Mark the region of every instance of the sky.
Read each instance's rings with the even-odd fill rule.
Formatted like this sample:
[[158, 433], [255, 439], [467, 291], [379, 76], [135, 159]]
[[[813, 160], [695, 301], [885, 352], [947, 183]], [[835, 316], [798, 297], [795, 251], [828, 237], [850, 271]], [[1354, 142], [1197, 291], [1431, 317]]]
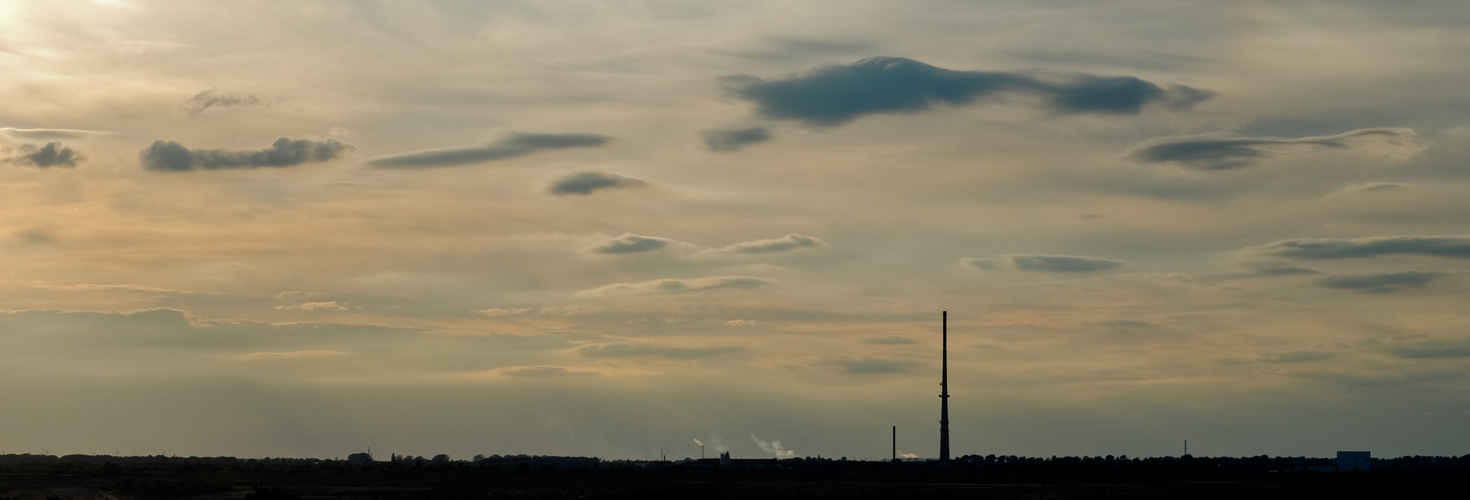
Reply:
[[1470, 64], [1470, 9], [1461, 1], [802, 1], [381, 1], [205, 2], [0, 0], [0, 402], [0, 453], [309, 457], [532, 454], [638, 459], [710, 456], [888, 458], [893, 425], [902, 455], [937, 457], [942, 310], [947, 311], [953, 455], [1181, 455], [1234, 456], [1332, 456], [1337, 450], [1368, 450], [1378, 456], [1470, 454]]

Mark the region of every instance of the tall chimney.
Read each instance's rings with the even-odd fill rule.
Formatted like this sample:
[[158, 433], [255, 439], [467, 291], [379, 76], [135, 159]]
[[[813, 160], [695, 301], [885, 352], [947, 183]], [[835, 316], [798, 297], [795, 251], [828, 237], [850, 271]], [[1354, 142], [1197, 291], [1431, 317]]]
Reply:
[[896, 424], [892, 430], [892, 461], [897, 462], [896, 447]]
[[943, 311], [942, 316], [942, 368], [941, 395], [940, 446], [940, 467], [948, 467], [950, 459], [948, 406], [947, 377], [947, 311]]

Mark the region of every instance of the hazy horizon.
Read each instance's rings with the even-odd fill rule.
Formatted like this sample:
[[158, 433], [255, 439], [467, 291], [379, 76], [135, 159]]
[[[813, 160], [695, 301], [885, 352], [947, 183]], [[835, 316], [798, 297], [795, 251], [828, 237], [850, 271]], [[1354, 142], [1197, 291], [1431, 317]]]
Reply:
[[342, 457], [365, 450], [414, 455], [536, 454], [633, 458], [710, 455], [887, 458], [895, 424], [900, 454], [938, 456], [940, 311], [948, 311], [952, 455], [1133, 456], [1215, 456], [1464, 455], [1470, 446], [1470, 130], [1470, 10], [1461, 2], [1210, 2], [830, 1], [178, 2], [133, 0], [0, 0], [0, 243], [0, 453]]

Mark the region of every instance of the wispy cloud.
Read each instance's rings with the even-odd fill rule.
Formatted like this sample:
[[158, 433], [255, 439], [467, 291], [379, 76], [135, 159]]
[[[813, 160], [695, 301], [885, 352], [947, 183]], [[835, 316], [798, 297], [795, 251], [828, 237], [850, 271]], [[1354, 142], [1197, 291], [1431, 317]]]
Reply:
[[498, 375], [513, 377], [548, 378], [553, 377], [578, 377], [599, 375], [596, 371], [558, 366], [540, 365], [532, 366], [510, 366], [498, 368], [489, 372]]
[[1147, 140], [1132, 147], [1124, 153], [1126, 157], [1145, 163], [1170, 163], [1187, 168], [1202, 170], [1228, 170], [1251, 166], [1275, 155], [1318, 149], [1359, 150], [1388, 157], [1405, 158], [1419, 152], [1423, 147], [1418, 141], [1418, 135], [1414, 130], [1406, 128], [1365, 128], [1334, 135], [1291, 138], [1233, 137], [1210, 135], [1160, 137]]
[[1447, 236], [1406, 236], [1347, 239], [1295, 239], [1278, 241], [1247, 249], [1255, 253], [1304, 260], [1367, 258], [1391, 255], [1405, 255], [1470, 258], [1470, 236], [1451, 235]]
[[917, 365], [909, 361], [896, 360], [877, 358], [845, 358], [831, 361], [833, 364], [839, 367], [848, 374], [876, 374], [905, 372]]
[[759, 288], [770, 285], [772, 282], [766, 279], [746, 276], [723, 276], [689, 279], [663, 279], [632, 283], [618, 283], [583, 291], [577, 292], [577, 296], [626, 295], [662, 295], [701, 292], [724, 289], [741, 289], [746, 290]]
[[239, 94], [220, 91], [216, 89], [210, 89], [201, 92], [182, 102], [177, 106], [180, 111], [191, 116], [200, 114], [211, 108], [265, 106], [269, 106], [269, 102], [251, 94]]
[[626, 342], [616, 342], [612, 343], [590, 344], [576, 348], [576, 352], [582, 356], [598, 358], [607, 357], [659, 357], [677, 359], [686, 359], [699, 358], [746, 351], [746, 347], [730, 345], [697, 347], [670, 346], [648, 343]]
[[1444, 277], [1448, 273], [1438, 272], [1414, 271], [1395, 272], [1334, 276], [1324, 278], [1318, 281], [1319, 285], [1328, 288], [1355, 290], [1371, 293], [1390, 293], [1412, 288], [1421, 288], [1438, 279]]
[[713, 249], [713, 251], [720, 252], [752, 255], [757, 254], [781, 253], [795, 250], [822, 247], [828, 245], [824, 241], [816, 237], [797, 234], [789, 234], [778, 238], [766, 239], [735, 243], [719, 249]]
[[422, 151], [378, 158], [368, 161], [368, 165], [380, 168], [430, 168], [469, 165], [493, 161], [507, 160], [533, 154], [538, 152], [574, 148], [598, 147], [607, 143], [611, 139], [605, 136], [589, 134], [566, 134], [513, 133], [483, 146]]
[[268, 360], [291, 359], [307, 359], [326, 358], [348, 356], [349, 354], [345, 352], [328, 350], [303, 350], [299, 351], [271, 352], [255, 352], [244, 355], [242, 359], [253, 361]]
[[647, 252], [665, 248], [674, 241], [664, 238], [645, 236], [629, 233], [625, 233], [618, 237], [605, 240], [591, 247], [589, 251], [600, 254], [621, 254]]
[[747, 146], [768, 141], [772, 138], [771, 134], [768, 128], [760, 126], [745, 128], [707, 130], [702, 133], [705, 144], [709, 150], [719, 152], [732, 152], [742, 149]]
[[974, 268], [986, 270], [995, 270], [1006, 264], [1015, 269], [1023, 271], [1061, 273], [1077, 273], [1092, 272], [1112, 269], [1124, 266], [1126, 262], [1089, 257], [1058, 255], [1026, 254], [1003, 255], [998, 258], [965, 258], [962, 262]]
[[84, 130], [74, 129], [22, 129], [6, 127], [0, 127], [0, 135], [19, 140], [31, 140], [46, 141], [58, 139], [81, 139], [112, 133], [105, 131]]

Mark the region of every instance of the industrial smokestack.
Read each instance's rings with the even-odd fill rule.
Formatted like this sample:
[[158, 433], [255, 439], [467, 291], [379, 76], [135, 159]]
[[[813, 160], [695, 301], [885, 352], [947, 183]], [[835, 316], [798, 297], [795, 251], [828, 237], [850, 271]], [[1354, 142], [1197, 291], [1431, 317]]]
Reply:
[[950, 458], [948, 409], [947, 374], [947, 311], [943, 311], [942, 316], [942, 364], [941, 395], [940, 446], [940, 466], [946, 468], [949, 464]]
[[892, 452], [893, 454], [892, 461], [897, 462], [896, 445], [896, 426], [893, 426], [892, 431]]

